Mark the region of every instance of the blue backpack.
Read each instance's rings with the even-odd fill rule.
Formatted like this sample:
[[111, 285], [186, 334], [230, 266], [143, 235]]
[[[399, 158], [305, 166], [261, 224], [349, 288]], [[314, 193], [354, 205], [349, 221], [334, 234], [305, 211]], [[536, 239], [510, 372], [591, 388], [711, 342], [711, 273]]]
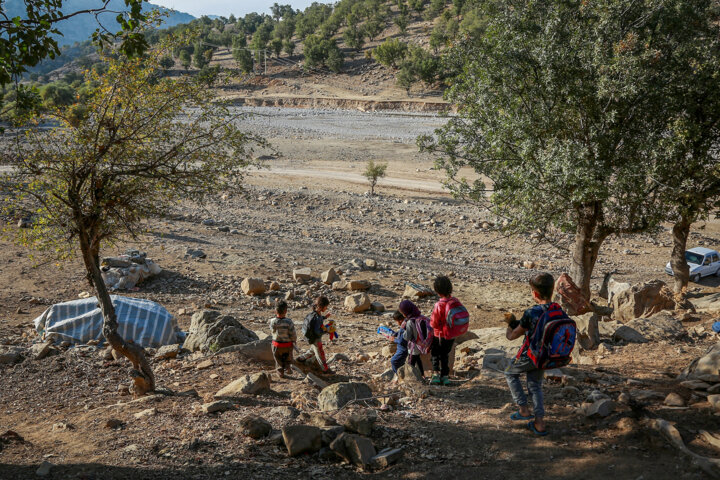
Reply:
[[539, 318], [533, 331], [527, 335], [523, 347], [518, 354], [519, 357], [523, 351], [527, 351], [527, 356], [538, 369], [550, 369], [562, 367], [570, 363], [572, 359], [571, 354], [574, 347], [577, 334], [577, 327], [575, 321], [568, 316], [557, 303], [551, 303]]

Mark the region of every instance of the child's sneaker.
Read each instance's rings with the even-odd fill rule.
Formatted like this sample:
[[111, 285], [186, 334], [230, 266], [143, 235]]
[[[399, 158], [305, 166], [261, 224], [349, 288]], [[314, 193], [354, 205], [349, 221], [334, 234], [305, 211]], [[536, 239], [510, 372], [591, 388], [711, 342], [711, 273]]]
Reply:
[[430, 384], [433, 385], [441, 385], [441, 379], [439, 375], [436, 375], [434, 374], [431, 379]]
[[447, 386], [451, 384], [451, 383], [448, 377], [446, 376], [442, 377], [441, 376], [440, 382], [443, 386]]

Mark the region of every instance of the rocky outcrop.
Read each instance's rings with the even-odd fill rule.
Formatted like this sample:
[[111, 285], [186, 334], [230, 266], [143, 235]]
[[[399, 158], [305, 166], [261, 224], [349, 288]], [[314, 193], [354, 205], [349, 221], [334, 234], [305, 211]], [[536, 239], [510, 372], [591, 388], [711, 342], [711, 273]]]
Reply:
[[217, 351], [223, 348], [235, 345], [245, 344], [259, 339], [256, 334], [242, 325], [232, 316], [222, 315], [218, 312], [213, 310], [207, 310], [193, 314], [189, 333], [183, 345], [184, 348], [190, 351]]

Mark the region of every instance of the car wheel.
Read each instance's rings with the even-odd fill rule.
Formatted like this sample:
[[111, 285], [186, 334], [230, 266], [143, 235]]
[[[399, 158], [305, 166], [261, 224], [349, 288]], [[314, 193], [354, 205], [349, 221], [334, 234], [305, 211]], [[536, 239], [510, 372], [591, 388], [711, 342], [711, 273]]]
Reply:
[[694, 274], [696, 275], [691, 276], [690, 280], [694, 283], [699, 283], [701, 276], [698, 274]]

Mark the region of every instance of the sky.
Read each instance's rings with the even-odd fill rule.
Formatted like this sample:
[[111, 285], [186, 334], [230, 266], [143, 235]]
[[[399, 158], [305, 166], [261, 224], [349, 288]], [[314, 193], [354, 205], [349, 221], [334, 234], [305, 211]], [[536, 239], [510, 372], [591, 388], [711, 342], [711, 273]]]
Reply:
[[[156, 4], [190, 14], [197, 17], [204, 15], [215, 15], [228, 17], [231, 14], [240, 17], [252, 12], [263, 13], [270, 14], [270, 8], [274, 3], [283, 4], [290, 4], [293, 8], [303, 10], [315, 0], [207, 0], [203, 1], [193, 0], [149, 0], [151, 3]], [[334, 1], [316, 0], [320, 3], [334, 3]]]

